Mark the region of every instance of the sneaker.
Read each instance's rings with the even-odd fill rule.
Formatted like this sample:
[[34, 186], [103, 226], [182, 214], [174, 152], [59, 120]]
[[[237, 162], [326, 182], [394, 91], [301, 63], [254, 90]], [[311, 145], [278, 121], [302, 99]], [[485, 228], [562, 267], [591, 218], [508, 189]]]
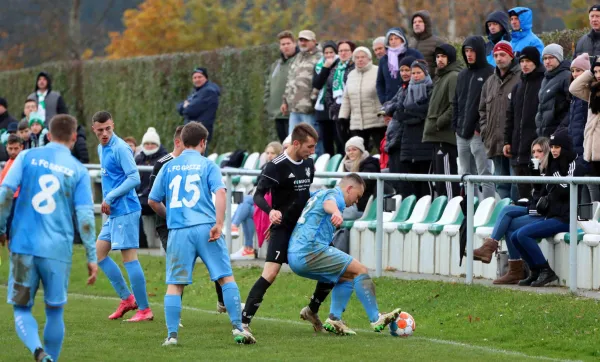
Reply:
[[176, 337], [167, 337], [162, 345], [163, 347], [177, 345], [178, 343], [178, 341]]
[[231, 227], [231, 236], [235, 238], [237, 238], [239, 235], [239, 228], [237, 226], [233, 225]]
[[310, 322], [313, 326], [314, 330], [317, 332], [322, 332], [323, 330], [323, 325], [317, 313], [313, 313], [307, 305], [306, 307], [305, 307], [301, 310], [300, 314], [300, 318], [303, 320]]
[[244, 330], [233, 329], [232, 332], [235, 341], [239, 344], [255, 344], [256, 340], [253, 336], [249, 330], [243, 329]]
[[138, 310], [135, 315], [131, 318], [127, 320], [124, 321], [128, 322], [135, 322], [148, 321], [152, 321], [153, 319], [153, 314], [150, 308], [147, 308], [143, 310]]
[[245, 332], [246, 330], [249, 334], [250, 333], [252, 332], [250, 326], [249, 328], [249, 324], [243, 323], [242, 326]]
[[113, 320], [122, 318], [124, 314], [130, 311], [138, 309], [138, 306], [133, 295], [131, 295], [125, 300], [121, 301], [119, 306], [115, 312], [108, 317], [109, 319]]
[[333, 320], [329, 318], [328, 317], [323, 327], [326, 331], [339, 335], [345, 336], [348, 335], [356, 335], [356, 332], [355, 332], [349, 328], [348, 327], [342, 320]]
[[233, 260], [254, 260], [255, 258], [255, 254], [254, 250], [249, 250], [243, 247], [241, 249], [236, 252], [232, 254], [230, 254], [230, 259]]
[[401, 311], [399, 308], [398, 308], [389, 313], [379, 314], [379, 318], [376, 322], [372, 323], [371, 322], [371, 326], [375, 332], [380, 332], [389, 324], [397, 319]]
[[55, 361], [51, 358], [51, 356], [46, 353], [42, 348], [37, 348], [34, 352], [34, 359], [38, 362], [51, 362]]

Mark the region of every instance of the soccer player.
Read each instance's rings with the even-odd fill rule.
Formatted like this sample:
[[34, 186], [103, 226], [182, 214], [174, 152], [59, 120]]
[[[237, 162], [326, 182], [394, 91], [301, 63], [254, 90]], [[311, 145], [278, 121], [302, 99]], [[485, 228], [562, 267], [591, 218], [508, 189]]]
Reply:
[[[2, 203], [0, 210], [0, 244], [5, 245], [7, 220], [16, 190], [20, 187], [20, 194], [16, 201], [16, 213], [19, 217], [13, 219], [9, 245], [10, 251], [10, 271], [7, 302], [13, 306], [17, 335], [38, 361], [55, 361], [59, 358], [65, 331], [63, 308], [67, 300], [67, 287], [71, 268], [74, 228], [72, 215], [76, 213], [78, 228], [87, 254], [88, 285], [95, 283], [97, 272], [95, 238], [95, 223], [89, 173], [82, 164], [70, 154], [77, 137], [77, 121], [69, 115], [56, 115], [50, 123], [50, 142], [47, 146], [24, 151], [18, 155], [0, 188], [0, 199]], [[43, 345], [39, 337], [37, 321], [32, 314], [32, 308], [40, 281], [43, 286], [46, 317]]]
[[[137, 257], [137, 250], [139, 246], [139, 221], [141, 214], [141, 206], [134, 188], [140, 183], [140, 179], [131, 148], [120, 138], [114, 132], [114, 122], [110, 113], [105, 111], [99, 111], [92, 118], [92, 128], [99, 140], [98, 151], [101, 167], [103, 198], [101, 209], [102, 213], [108, 215], [108, 220], [103, 225], [96, 244], [99, 266], [108, 278], [121, 300], [120, 304], [116, 311], [107, 318], [112, 319], [119, 319], [129, 311], [139, 309], [135, 315], [127, 321], [134, 322], [153, 320], [153, 314], [149, 306], [146, 290], [146, 283], [143, 271]], [[110, 250], [121, 250], [123, 262], [131, 283], [132, 295], [119, 268], [109, 255]]]
[[[23, 150], [23, 140], [15, 135], [9, 135], [7, 141], [6, 150], [8, 154], [9, 158], [4, 167], [0, 173], [0, 184], [3, 181], [19, 153]], [[16, 203], [12, 203], [12, 207], [9, 215], [7, 221], [6, 235], [10, 240], [10, 228], [14, 214], [14, 211]], [[18, 196], [19, 190], [17, 189], [14, 193], [15, 200]]]
[[[234, 329], [232, 332], [236, 343], [251, 344], [256, 342], [251, 333], [243, 329], [241, 319], [240, 293], [234, 278], [225, 241], [221, 234], [223, 226], [226, 204], [226, 192], [219, 167], [204, 157], [208, 135], [206, 128], [199, 123], [192, 122], [185, 125], [180, 135], [185, 148], [180, 156], [167, 163], [158, 174], [149, 196], [149, 206], [160, 216], [167, 219], [168, 234], [166, 276], [167, 290], [164, 300], [166, 322], [168, 334], [163, 346], [176, 345], [182, 305], [181, 296], [185, 286], [192, 283], [192, 275], [197, 257], [201, 258], [207, 268], [212, 281], [218, 281], [222, 288], [225, 305]], [[213, 192], [216, 197], [216, 208], [212, 201]]]
[[[285, 150], [283, 154], [266, 164], [260, 177], [254, 197], [255, 204], [262, 210], [269, 215], [271, 226], [266, 260], [262, 274], [249, 292], [242, 315], [242, 320], [245, 329], [250, 330], [249, 325], [260, 305], [267, 290], [271, 286], [279, 272], [283, 263], [287, 263], [287, 251], [290, 237], [304, 206], [310, 197], [309, 189], [314, 177], [314, 162], [309, 156], [314, 153], [318, 135], [314, 128], [306, 123], [300, 123], [293, 130], [291, 137], [292, 144]], [[301, 318], [312, 323], [315, 331], [322, 331], [323, 327], [318, 315], [318, 309], [333, 287], [331, 283], [318, 283], [309, 305], [301, 310]], [[270, 191], [272, 196], [272, 208], [265, 199], [265, 195]]]
[[324, 328], [329, 332], [345, 335], [355, 335], [354, 331], [350, 330], [342, 321], [341, 316], [351, 296], [354, 289], [367, 314], [374, 331], [379, 332], [396, 319], [400, 313], [400, 309], [380, 315], [375, 294], [375, 286], [368, 273], [368, 269], [358, 261], [342, 251], [330, 245], [332, 241], [335, 228], [340, 226], [343, 221], [342, 212], [345, 207], [353, 205], [361, 198], [364, 192], [365, 184], [361, 177], [354, 173], [343, 177], [338, 187], [328, 190], [322, 190], [314, 193], [306, 205], [298, 221], [290, 240], [288, 252], [289, 267], [297, 274], [303, 277], [327, 283], [335, 283], [332, 293], [332, 300], [329, 318], [325, 322]]

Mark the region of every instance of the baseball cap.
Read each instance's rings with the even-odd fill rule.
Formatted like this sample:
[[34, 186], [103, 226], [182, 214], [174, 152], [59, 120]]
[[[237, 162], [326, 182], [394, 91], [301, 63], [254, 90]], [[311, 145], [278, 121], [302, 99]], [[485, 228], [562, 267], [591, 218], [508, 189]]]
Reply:
[[303, 30], [299, 32], [299, 34], [298, 38], [301, 39], [311, 40], [316, 41], [316, 36], [314, 32], [310, 30]]

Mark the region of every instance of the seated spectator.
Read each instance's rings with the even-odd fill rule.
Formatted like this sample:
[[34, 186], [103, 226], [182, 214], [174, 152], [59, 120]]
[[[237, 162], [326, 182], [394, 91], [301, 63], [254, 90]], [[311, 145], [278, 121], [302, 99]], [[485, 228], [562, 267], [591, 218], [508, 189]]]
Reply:
[[[137, 166], [153, 166], [161, 158], [165, 156], [168, 152], [161, 145], [159, 136], [154, 127], [149, 127], [142, 139], [142, 152], [134, 158]], [[136, 187], [142, 208], [142, 215], [154, 215], [154, 212], [148, 204], [148, 196], [150, 192], [149, 188], [151, 172], [140, 171], [140, 183], [137, 188]]]
[[123, 139], [130, 147], [131, 148], [134, 155], [135, 156], [137, 156], [139, 153], [137, 149], [137, 141], [134, 137], [130, 136], [128, 136]]
[[31, 112], [29, 116], [29, 126], [31, 131], [30, 142], [29, 148], [43, 147], [45, 144], [46, 136], [48, 132], [48, 129], [44, 127], [45, 123], [41, 116], [36, 112]]
[[[241, 224], [244, 235], [244, 246], [236, 252], [230, 255], [230, 260], [248, 260], [255, 259], [256, 255], [255, 254], [253, 240], [255, 233], [254, 213], [255, 215], [257, 207], [254, 204], [253, 197], [253, 191], [245, 196], [243, 201], [236, 210], [232, 218], [232, 225], [231, 229], [232, 235], [236, 236], [239, 235], [239, 227]], [[283, 152], [282, 145], [277, 142], [272, 142], [267, 145], [265, 152], [266, 160], [265, 164], [271, 161]], [[263, 235], [266, 229], [258, 231], [258, 236]], [[261, 212], [268, 218], [267, 214], [258, 209]]]
[[[511, 238], [514, 245], [530, 268], [530, 276], [518, 283], [522, 286], [541, 287], [559, 279], [548, 263], [538, 244], [537, 239], [552, 237], [557, 233], [569, 231], [569, 215], [570, 211], [569, 198], [569, 184], [549, 184], [543, 186], [541, 194], [545, 199], [547, 208], [542, 207], [543, 203], [538, 202], [537, 212], [544, 216], [544, 220], [526, 225], [516, 231]], [[565, 177], [578, 176], [582, 171], [571, 143], [567, 130], [560, 130], [550, 137], [550, 144], [552, 157], [549, 157], [545, 177]]]
[[[525, 274], [524, 264], [521, 255], [514, 245], [513, 236], [517, 230], [526, 225], [544, 220], [543, 216], [537, 214], [536, 205], [539, 200], [542, 189], [542, 184], [533, 184], [533, 189], [526, 202], [504, 207], [496, 220], [491, 236], [485, 239], [482, 247], [474, 250], [474, 260], [481, 261], [486, 264], [490, 263], [494, 253], [498, 248], [500, 240], [504, 238], [506, 241], [509, 257], [509, 268], [507, 273], [503, 276], [493, 281], [494, 284], [516, 284], [521, 280], [525, 278]], [[530, 176], [541, 176], [546, 172], [550, 148], [548, 139], [543, 136], [533, 141], [531, 148]]]

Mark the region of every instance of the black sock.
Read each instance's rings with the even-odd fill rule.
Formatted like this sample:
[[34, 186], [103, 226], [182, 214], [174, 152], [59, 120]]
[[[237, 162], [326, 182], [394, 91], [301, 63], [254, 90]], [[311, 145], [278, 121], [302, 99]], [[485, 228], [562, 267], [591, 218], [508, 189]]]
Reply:
[[310, 310], [314, 313], [318, 313], [321, 304], [327, 297], [330, 293], [335, 284], [332, 283], [318, 282], [316, 286], [315, 290], [311, 298], [309, 305]]
[[218, 302], [222, 305], [224, 305], [223, 295], [221, 286], [218, 281], [215, 281], [215, 287], [218, 299]]
[[244, 310], [242, 314], [242, 323], [249, 324], [252, 318], [253, 318], [262, 302], [264, 295], [269, 287], [271, 286], [271, 283], [269, 282], [261, 276], [253, 286], [249, 293], [248, 297], [246, 301]]

